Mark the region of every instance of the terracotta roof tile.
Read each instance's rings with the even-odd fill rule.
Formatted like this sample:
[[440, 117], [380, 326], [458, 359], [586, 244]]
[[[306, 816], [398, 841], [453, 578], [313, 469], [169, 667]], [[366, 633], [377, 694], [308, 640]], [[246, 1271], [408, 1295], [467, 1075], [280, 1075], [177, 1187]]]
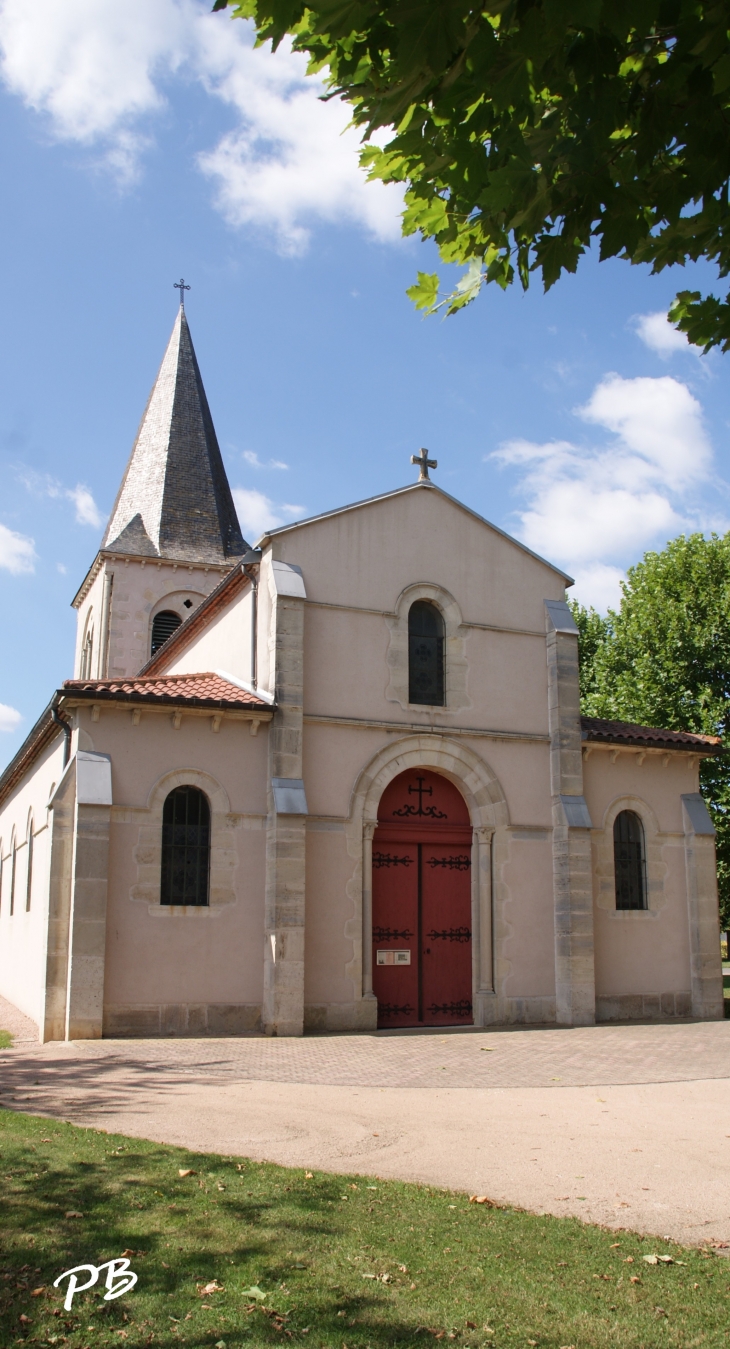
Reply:
[[719, 754], [723, 749], [721, 738], [688, 732], [646, 727], [635, 724], [581, 716], [582, 738], [587, 741], [617, 744], [629, 744], [654, 748], [694, 751], [706, 754]]
[[145, 702], [173, 702], [201, 706], [241, 708], [247, 707], [272, 710], [269, 703], [212, 672], [201, 673], [99, 680], [64, 680], [63, 689], [67, 695], [76, 694], [86, 699]]

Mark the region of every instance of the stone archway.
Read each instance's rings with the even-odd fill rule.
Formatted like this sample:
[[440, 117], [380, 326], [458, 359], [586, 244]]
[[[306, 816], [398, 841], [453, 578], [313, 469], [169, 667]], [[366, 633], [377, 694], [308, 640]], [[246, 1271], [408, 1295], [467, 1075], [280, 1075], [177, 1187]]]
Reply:
[[418, 767], [429, 768], [453, 782], [465, 800], [472, 829], [471, 897], [472, 901], [474, 1024], [487, 1024], [486, 1005], [494, 1001], [492, 938], [492, 885], [491, 842], [495, 829], [509, 824], [508, 808], [502, 787], [489, 765], [469, 747], [455, 737], [426, 733], [409, 735], [383, 748], [362, 770], [353, 788], [347, 834], [349, 851], [356, 864], [347, 890], [356, 912], [346, 931], [353, 941], [353, 959], [347, 971], [355, 984], [355, 997], [362, 1010], [357, 1020], [363, 1029], [374, 1029], [377, 1023], [377, 1004], [372, 985], [372, 839], [378, 822], [378, 807], [383, 791], [401, 772]]

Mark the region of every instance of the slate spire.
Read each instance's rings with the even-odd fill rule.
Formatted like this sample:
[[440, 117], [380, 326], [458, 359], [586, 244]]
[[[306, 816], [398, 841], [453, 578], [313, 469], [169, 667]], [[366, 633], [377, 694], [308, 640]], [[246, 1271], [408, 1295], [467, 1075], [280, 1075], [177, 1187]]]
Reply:
[[250, 546], [243, 540], [184, 311], [181, 304], [164, 358], [149, 398], [101, 547], [131, 554], [163, 557], [187, 562], [220, 563], [242, 556]]

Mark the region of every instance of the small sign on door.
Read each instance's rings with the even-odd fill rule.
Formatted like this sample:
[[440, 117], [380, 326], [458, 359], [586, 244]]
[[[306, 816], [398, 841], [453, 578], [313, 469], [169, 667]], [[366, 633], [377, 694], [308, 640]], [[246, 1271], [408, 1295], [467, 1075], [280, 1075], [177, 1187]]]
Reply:
[[411, 954], [410, 950], [388, 950], [385, 949], [377, 951], [377, 966], [398, 965], [410, 965], [411, 961]]

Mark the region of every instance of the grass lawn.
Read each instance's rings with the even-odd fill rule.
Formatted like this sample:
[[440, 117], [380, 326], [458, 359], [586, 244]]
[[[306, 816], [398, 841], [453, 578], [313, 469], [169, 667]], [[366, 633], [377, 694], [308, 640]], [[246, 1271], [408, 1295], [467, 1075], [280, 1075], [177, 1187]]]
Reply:
[[[0, 1109], [0, 1346], [22, 1343], [69, 1346], [204, 1346], [216, 1349], [300, 1342], [310, 1349], [371, 1349], [427, 1345], [438, 1339], [474, 1346], [609, 1349], [728, 1345], [730, 1265], [716, 1254], [560, 1219], [470, 1203], [466, 1196], [410, 1184], [306, 1172], [229, 1157], [192, 1154], [180, 1149]], [[77, 1264], [100, 1263], [125, 1252], [139, 1280], [135, 1289], [114, 1301], [104, 1302], [104, 1284], [76, 1297], [70, 1312], [63, 1311], [65, 1290], [52, 1288], [57, 1275]], [[674, 1263], [646, 1263], [645, 1255], [672, 1256]]]

